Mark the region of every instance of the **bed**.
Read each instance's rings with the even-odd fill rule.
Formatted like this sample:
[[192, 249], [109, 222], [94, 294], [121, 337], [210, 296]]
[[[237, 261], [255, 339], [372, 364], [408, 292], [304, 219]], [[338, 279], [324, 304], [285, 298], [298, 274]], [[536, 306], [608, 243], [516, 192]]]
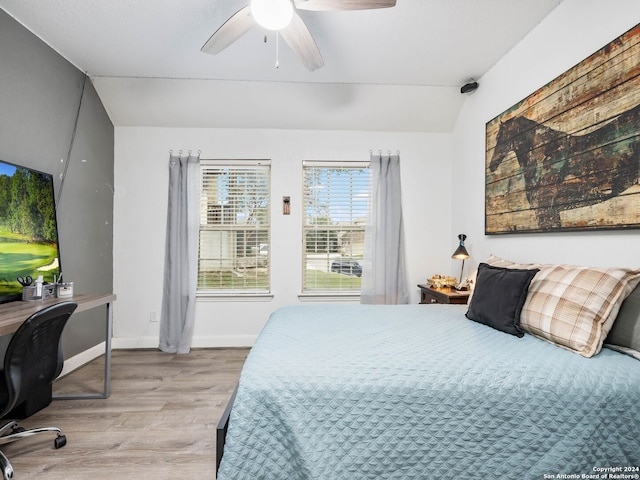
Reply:
[[[623, 336], [622, 346], [598, 349], [589, 355], [526, 332], [520, 336], [468, 318], [474, 301], [481, 306], [480, 277], [470, 305], [409, 305], [395, 306], [339, 305], [285, 307], [273, 313], [246, 359], [231, 411], [218, 480], [252, 480], [484, 478], [525, 479], [562, 478], [558, 475], [595, 475], [614, 472], [637, 476], [640, 472], [640, 359], [633, 356], [640, 329], [640, 288], [633, 289], [640, 279], [640, 271], [631, 274], [609, 315], [625, 314], [629, 319], [616, 334], [613, 320], [602, 320], [600, 348], [609, 333]], [[531, 278], [521, 293], [518, 318], [531, 301], [529, 289], [541, 289]], [[493, 268], [520, 270], [516, 264]], [[533, 280], [545, 270], [535, 266]]]

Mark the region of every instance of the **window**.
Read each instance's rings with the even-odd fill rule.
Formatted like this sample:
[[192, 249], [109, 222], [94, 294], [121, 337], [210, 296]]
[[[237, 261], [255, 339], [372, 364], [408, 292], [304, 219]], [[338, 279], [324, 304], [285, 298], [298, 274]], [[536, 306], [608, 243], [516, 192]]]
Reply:
[[270, 190], [270, 167], [267, 162], [232, 162], [208, 161], [202, 160], [201, 166], [200, 235], [199, 242], [198, 293], [267, 293], [270, 288], [270, 210], [269, 206]]
[[359, 294], [361, 282], [365, 224], [370, 194], [370, 177], [367, 163], [305, 162], [303, 169], [304, 180], [303, 267], [303, 293], [338, 293]]

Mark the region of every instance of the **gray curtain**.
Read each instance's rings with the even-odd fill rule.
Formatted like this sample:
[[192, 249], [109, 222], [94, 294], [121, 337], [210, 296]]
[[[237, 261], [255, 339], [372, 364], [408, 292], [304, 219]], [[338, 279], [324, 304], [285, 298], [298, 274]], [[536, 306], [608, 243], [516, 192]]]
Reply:
[[409, 293], [405, 257], [405, 247], [401, 200], [400, 155], [371, 155], [370, 161], [372, 180], [372, 187], [370, 208], [365, 229], [365, 237], [361, 291], [361, 304], [409, 304]]
[[193, 333], [197, 280], [198, 239], [199, 225], [199, 157], [190, 153], [186, 156], [170, 154], [169, 163], [169, 184], [163, 297], [160, 327], [159, 350], [171, 353], [189, 353]]

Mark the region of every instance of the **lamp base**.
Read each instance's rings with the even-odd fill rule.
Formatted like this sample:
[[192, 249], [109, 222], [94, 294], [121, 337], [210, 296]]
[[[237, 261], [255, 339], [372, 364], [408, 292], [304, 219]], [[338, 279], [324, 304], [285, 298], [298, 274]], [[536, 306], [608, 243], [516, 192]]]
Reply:
[[462, 286], [464, 283], [463, 275], [465, 259], [462, 259], [462, 263], [460, 277], [459, 281], [458, 286]]

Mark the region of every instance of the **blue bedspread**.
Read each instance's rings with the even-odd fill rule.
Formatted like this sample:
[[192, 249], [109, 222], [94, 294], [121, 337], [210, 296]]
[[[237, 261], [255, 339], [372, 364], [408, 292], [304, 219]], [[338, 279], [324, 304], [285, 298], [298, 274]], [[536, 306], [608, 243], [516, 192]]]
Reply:
[[585, 358], [532, 337], [517, 338], [465, 319], [466, 306], [448, 305], [365, 306], [357, 305], [290, 306], [273, 313], [246, 360], [232, 414], [218, 480], [459, 479], [541, 479], [561, 475], [596, 474], [599, 467], [640, 467], [640, 361], [607, 349], [592, 358]]

